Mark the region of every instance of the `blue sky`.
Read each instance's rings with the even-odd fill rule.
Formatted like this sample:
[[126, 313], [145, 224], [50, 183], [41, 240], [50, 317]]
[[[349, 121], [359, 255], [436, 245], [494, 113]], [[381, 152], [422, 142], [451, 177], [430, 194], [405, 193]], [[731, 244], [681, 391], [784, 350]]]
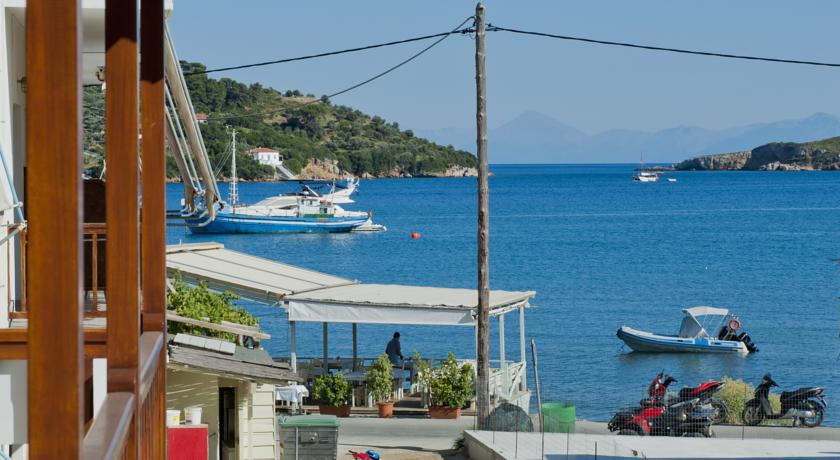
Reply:
[[[617, 128], [654, 130], [683, 125], [718, 128], [807, 116], [816, 112], [840, 113], [840, 69], [822, 68], [684, 56], [498, 33], [488, 34], [488, 120], [493, 128], [528, 110], [539, 111], [590, 133]], [[488, 21], [500, 26], [654, 45], [833, 62], [840, 62], [840, 1], [707, 0], [700, 2], [653, 0], [619, 1], [489, 1], [485, 2]], [[214, 0], [176, 0], [170, 24], [180, 59], [201, 61], [211, 68], [315, 53], [450, 30], [473, 12], [476, 3], [461, 1], [325, 1], [287, 2], [256, 0], [234, 2]], [[453, 36], [425, 55], [384, 78], [333, 100], [414, 129], [468, 128], [474, 125], [474, 42], [466, 36]], [[374, 75], [424, 47], [426, 43], [416, 43], [311, 61], [215, 74], [283, 89], [298, 89], [319, 95], [336, 91]]]

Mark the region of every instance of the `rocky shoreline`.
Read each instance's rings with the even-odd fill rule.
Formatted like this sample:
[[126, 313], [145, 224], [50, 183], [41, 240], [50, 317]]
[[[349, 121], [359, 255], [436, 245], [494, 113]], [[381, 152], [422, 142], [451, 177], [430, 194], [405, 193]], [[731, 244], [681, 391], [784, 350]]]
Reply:
[[[451, 166], [443, 171], [435, 171], [412, 174], [399, 168], [394, 168], [383, 173], [374, 175], [365, 172], [360, 178], [365, 179], [408, 178], [439, 178], [462, 177], [477, 177], [478, 173], [475, 167]], [[311, 159], [297, 176], [302, 179], [329, 180], [340, 180], [354, 175], [341, 169], [336, 160], [328, 159], [324, 160]], [[260, 179], [246, 180], [240, 179], [241, 182], [275, 182], [276, 178], [269, 177]], [[169, 183], [181, 183], [181, 177], [167, 178]], [[219, 181], [226, 181], [230, 178], [223, 178]]]
[[797, 171], [840, 170], [840, 149], [836, 148], [836, 144], [839, 138], [833, 138], [822, 141], [806, 143], [778, 142], [763, 145], [752, 150], [694, 157], [674, 165], [675, 170], [716, 170], [773, 171]]

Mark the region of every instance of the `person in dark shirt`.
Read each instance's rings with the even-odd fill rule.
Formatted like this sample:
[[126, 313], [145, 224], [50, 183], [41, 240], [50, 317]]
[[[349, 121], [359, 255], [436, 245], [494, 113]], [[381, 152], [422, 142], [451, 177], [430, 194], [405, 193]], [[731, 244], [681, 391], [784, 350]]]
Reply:
[[400, 332], [395, 332], [392, 339], [387, 344], [385, 352], [388, 356], [391, 363], [397, 365], [401, 364], [404, 358], [401, 352], [400, 337]]

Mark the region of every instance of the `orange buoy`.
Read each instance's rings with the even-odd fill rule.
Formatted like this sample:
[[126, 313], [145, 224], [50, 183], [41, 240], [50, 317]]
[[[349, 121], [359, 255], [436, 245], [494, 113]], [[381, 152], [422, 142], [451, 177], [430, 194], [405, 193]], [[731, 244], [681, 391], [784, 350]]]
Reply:
[[411, 234], [411, 238], [414, 239], [419, 239], [421, 237], [420, 233], [414, 232], [412, 233]]

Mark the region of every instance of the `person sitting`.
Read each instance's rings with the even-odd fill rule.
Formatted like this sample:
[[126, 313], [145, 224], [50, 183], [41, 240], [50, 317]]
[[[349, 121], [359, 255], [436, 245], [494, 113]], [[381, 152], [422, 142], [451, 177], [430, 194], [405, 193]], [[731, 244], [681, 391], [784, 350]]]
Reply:
[[392, 364], [397, 365], [401, 365], [404, 358], [401, 352], [400, 337], [400, 332], [395, 332], [392, 339], [388, 343], [385, 352], [388, 356]]

